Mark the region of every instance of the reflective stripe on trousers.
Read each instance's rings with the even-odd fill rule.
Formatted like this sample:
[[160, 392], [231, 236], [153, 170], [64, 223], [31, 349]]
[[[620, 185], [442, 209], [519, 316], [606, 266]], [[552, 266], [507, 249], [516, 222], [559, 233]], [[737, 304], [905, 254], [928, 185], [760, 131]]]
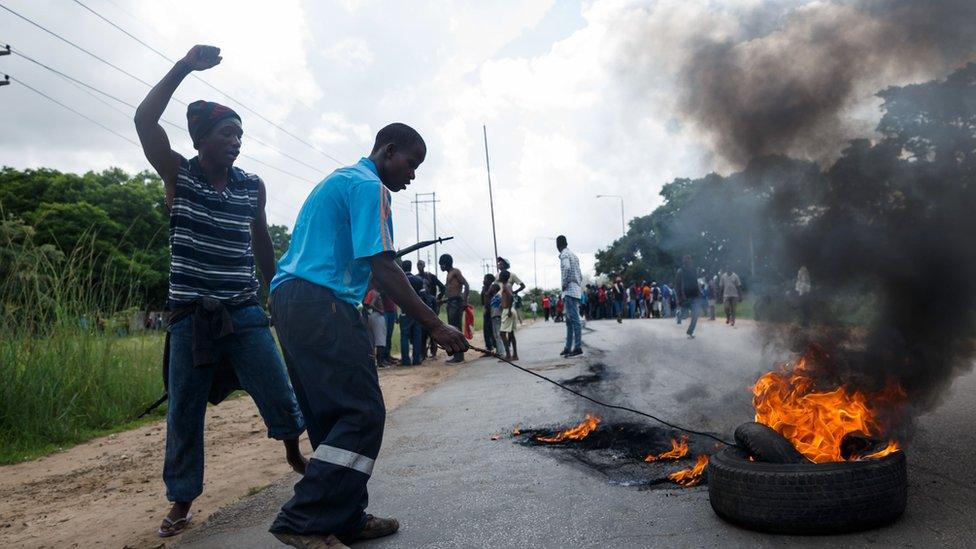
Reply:
[[368, 457], [340, 448], [331, 446], [324, 444], [320, 444], [316, 449], [311, 458], [358, 471], [371, 476], [374, 464], [374, 460]]

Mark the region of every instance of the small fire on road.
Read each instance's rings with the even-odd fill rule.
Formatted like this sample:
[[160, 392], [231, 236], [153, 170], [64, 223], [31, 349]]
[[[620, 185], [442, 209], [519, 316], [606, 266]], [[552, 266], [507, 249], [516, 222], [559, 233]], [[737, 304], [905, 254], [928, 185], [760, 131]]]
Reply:
[[600, 423], [601, 419], [595, 415], [587, 413], [583, 421], [575, 426], [561, 431], [551, 436], [542, 436], [538, 435], [534, 437], [537, 442], [548, 443], [557, 443], [569, 440], [580, 440], [584, 439], [597, 429]]
[[644, 459], [645, 462], [651, 462], [667, 460], [678, 460], [688, 455], [689, 451], [688, 439], [686, 435], [682, 435], [680, 441], [673, 438], [671, 440], [672, 449], [656, 454], [648, 454]]
[[709, 456], [705, 454], [698, 454], [695, 465], [690, 468], [677, 471], [668, 475], [668, 479], [680, 485], [687, 487], [694, 486], [698, 484], [702, 481], [704, 473], [709, 461]]

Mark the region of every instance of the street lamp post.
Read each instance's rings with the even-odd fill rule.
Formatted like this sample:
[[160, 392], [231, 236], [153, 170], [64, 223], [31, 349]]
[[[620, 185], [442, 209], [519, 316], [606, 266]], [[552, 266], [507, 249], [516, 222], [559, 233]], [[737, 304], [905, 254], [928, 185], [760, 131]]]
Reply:
[[626, 235], [625, 225], [624, 206], [624, 200], [623, 196], [619, 195], [601, 195], [596, 195], [596, 198], [616, 198], [620, 199], [621, 213], [621, 226], [622, 236]]
[[541, 239], [550, 240], [556, 240], [552, 237], [540, 236], [542, 237], [535, 237], [533, 243], [533, 252], [534, 274], [534, 282], [535, 288], [539, 288], [538, 284], [537, 269], [537, 258], [536, 246], [537, 240]]

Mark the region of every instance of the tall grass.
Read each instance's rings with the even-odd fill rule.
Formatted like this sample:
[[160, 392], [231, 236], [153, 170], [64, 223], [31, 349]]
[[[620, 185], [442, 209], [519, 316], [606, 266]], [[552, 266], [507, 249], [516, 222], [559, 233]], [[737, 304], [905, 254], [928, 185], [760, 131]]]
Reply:
[[34, 245], [28, 226], [15, 232], [8, 223], [0, 234], [4, 263], [0, 275], [0, 464], [25, 460], [132, 424], [140, 409], [161, 394], [160, 362], [162, 355], [162, 340], [160, 335], [129, 336], [125, 332], [125, 316], [131, 316], [137, 288], [124, 289], [125, 273], [106, 273], [92, 237], [66, 257], [52, 247]]

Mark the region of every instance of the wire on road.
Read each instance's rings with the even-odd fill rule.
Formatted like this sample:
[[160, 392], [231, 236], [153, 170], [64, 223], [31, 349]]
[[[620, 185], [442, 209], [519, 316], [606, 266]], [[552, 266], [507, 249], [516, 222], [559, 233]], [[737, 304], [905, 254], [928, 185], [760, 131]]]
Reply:
[[625, 411], [639, 415], [653, 420], [680, 431], [710, 438], [728, 446], [735, 446], [735, 444], [718, 437], [710, 433], [694, 430], [680, 426], [645, 412], [623, 406], [611, 404], [604, 402], [588, 396], [566, 386], [547, 377], [522, 367], [491, 352], [471, 345], [470, 349], [495, 356], [500, 360], [517, 369], [546, 381], [559, 387], [579, 397], [603, 407]]

